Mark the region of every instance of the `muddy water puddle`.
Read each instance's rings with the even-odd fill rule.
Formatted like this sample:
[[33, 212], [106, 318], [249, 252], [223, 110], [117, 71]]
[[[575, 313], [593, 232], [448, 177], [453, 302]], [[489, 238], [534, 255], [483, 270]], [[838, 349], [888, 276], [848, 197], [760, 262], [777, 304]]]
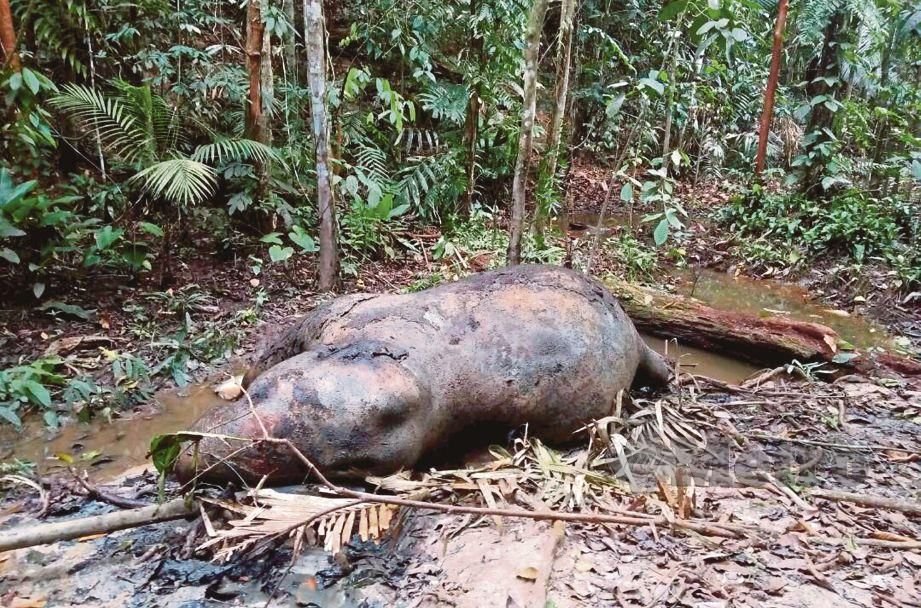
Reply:
[[760, 371], [760, 368], [745, 362], [737, 360], [700, 349], [691, 347], [648, 335], [641, 334], [645, 342], [657, 352], [666, 356], [673, 361], [677, 361], [681, 372], [706, 376], [732, 384], [737, 384]]
[[783, 316], [793, 320], [819, 323], [834, 329], [841, 338], [860, 348], [888, 345], [889, 338], [884, 328], [862, 317], [850, 315], [844, 311], [834, 310], [812, 300], [807, 291], [799, 285], [769, 280], [758, 280], [743, 276], [736, 276], [705, 269], [696, 269], [682, 274], [679, 291], [682, 295], [691, 296], [714, 308], [751, 314], [758, 316]]
[[96, 480], [105, 481], [134, 466], [150, 463], [146, 457], [151, 440], [154, 436], [186, 429], [206, 411], [224, 402], [213, 391], [209, 385], [192, 385], [182, 389], [162, 390], [154, 398], [158, 407], [149, 414], [131, 418], [117, 419], [110, 424], [103, 420], [65, 426], [56, 432], [46, 430], [37, 419], [26, 423], [20, 432], [0, 432], [0, 461], [22, 460], [37, 463], [40, 475], [67, 467], [69, 459], [77, 469], [88, 469]]

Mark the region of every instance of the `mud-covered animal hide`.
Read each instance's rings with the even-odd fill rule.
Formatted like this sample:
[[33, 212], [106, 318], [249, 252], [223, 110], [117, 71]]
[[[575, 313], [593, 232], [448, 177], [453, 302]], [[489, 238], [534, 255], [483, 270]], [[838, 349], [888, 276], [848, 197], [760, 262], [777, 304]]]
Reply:
[[[422, 456], [437, 450], [460, 431], [496, 424], [512, 428], [527, 424], [530, 433], [553, 443], [572, 439], [572, 433], [586, 423], [610, 414], [618, 392], [636, 384], [663, 385], [670, 373], [663, 360], [647, 347], [617, 301], [600, 283], [569, 269], [534, 265], [486, 272], [416, 293], [393, 295], [354, 294], [340, 297], [301, 318], [256, 357], [254, 378], [248, 389], [253, 409], [245, 397], [213, 410], [195, 424], [193, 431], [251, 438], [263, 437], [263, 425], [272, 437], [289, 439], [328, 476], [341, 477], [391, 473], [414, 465]], [[187, 452], [179, 462], [180, 478], [205, 470], [204, 479], [258, 481], [266, 474], [270, 483], [293, 483], [305, 478], [306, 468], [283, 446], [258, 443], [230, 457], [241, 443], [206, 437], [200, 442], [195, 459]]]

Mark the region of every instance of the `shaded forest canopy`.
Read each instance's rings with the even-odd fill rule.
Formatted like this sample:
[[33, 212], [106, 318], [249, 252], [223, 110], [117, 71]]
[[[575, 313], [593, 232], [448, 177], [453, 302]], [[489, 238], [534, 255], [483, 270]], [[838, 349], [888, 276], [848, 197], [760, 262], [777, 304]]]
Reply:
[[[60, 412], [109, 412], [146, 399], [153, 378], [189, 382], [199, 365], [230, 358], [272, 297], [293, 291], [350, 289], [381, 264], [413, 271], [395, 283], [414, 290], [464, 272], [519, 261], [561, 263], [638, 280], [661, 280], [663, 268], [715, 265], [763, 275], [794, 277], [825, 271], [825, 292], [847, 288], [846, 304], [876, 287], [909, 304], [921, 285], [921, 7], [904, 0], [789, 2], [785, 0], [501, 0], [336, 2], [280, 0], [73, 1], [0, 0], [0, 276], [3, 308], [13, 312], [4, 339], [12, 346], [0, 365], [0, 417], [17, 426], [25, 410], [39, 410], [53, 426]], [[109, 331], [108, 308], [136, 347], [107, 343], [95, 376], [72, 372], [57, 352], [20, 342], [22, 319], [88, 324]], [[567, 232], [586, 211], [600, 227], [599, 212], [628, 225], [613, 237], [573, 239]], [[244, 293], [244, 303], [227, 312], [191, 278], [220, 276]], [[216, 324], [202, 319], [221, 310]]]

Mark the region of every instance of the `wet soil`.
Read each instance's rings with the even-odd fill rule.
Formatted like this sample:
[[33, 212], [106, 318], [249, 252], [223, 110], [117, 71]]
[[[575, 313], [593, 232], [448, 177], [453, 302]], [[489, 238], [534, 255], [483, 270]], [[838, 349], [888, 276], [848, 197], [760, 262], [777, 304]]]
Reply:
[[[760, 607], [856, 606], [914, 606], [921, 591], [921, 552], [886, 545], [921, 538], [921, 519], [913, 514], [809, 497], [811, 486], [919, 501], [917, 481], [921, 473], [921, 394], [851, 378], [834, 384], [801, 383], [778, 377], [747, 389], [703, 385], [682, 394], [684, 423], [707, 433], [710, 452], [727, 456], [722, 466], [689, 462], [696, 484], [688, 516], [729, 525], [746, 525], [755, 530], [753, 538], [729, 539], [671, 529], [668, 525], [563, 524], [405, 512], [392, 534], [380, 546], [353, 538], [335, 558], [313, 548], [293, 560], [289, 543], [226, 563], [211, 562], [207, 551], [183, 558], [184, 550], [206, 540], [205, 532], [192, 533], [195, 522], [178, 521], [0, 555], [0, 595], [5, 605], [32, 606], [266, 606], [312, 606], [352, 608], [442, 606], [477, 608], [484, 606], [640, 606], [666, 605]], [[557, 508], [591, 510], [602, 504], [640, 515], [667, 512], [677, 508], [655, 482], [644, 488], [584, 486], [581, 494], [566, 475], [518, 479], [514, 491], [503, 493], [500, 475], [472, 471], [473, 491], [469, 481], [457, 485], [444, 500], [483, 505], [484, 486], [499, 507]], [[114, 508], [79, 497], [75, 491], [50, 482], [51, 504], [58, 507], [49, 520], [97, 514]], [[32, 492], [16, 490], [0, 518], [0, 530], [34, 523], [42, 501]], [[726, 482], [726, 475], [704, 478], [694, 471], [694, 466], [723, 474], [771, 470], [777, 483], [795, 490], [807, 501], [805, 509], [777, 486]], [[131, 473], [107, 488], [124, 496], [156, 495], [154, 475]], [[562, 462], [579, 461], [580, 448], [558, 454]], [[213, 523], [220, 530], [222, 518], [214, 514]]]

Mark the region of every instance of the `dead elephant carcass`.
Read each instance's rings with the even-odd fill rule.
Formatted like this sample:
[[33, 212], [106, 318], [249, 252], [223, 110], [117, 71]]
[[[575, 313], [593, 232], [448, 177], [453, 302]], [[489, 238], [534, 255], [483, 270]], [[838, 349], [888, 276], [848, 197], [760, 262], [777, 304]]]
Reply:
[[[387, 474], [411, 466], [462, 430], [491, 423], [514, 427], [528, 423], [530, 433], [552, 442], [568, 440], [584, 423], [609, 415], [618, 393], [634, 384], [663, 385], [670, 374], [663, 360], [647, 347], [615, 298], [599, 283], [573, 271], [552, 266], [522, 266], [484, 273], [413, 294], [391, 295], [355, 294], [341, 297], [303, 317], [256, 358], [256, 376], [248, 390], [252, 404], [245, 398], [213, 410], [196, 423], [193, 431], [254, 439], [263, 438], [263, 427], [271, 437], [289, 439], [326, 475], [336, 477]], [[187, 478], [205, 469], [204, 479], [257, 481], [266, 475], [271, 483], [299, 482], [307, 475], [304, 465], [283, 445], [256, 442], [243, 450], [240, 442], [208, 437], [201, 440], [194, 458], [187, 452], [179, 462], [179, 476]]]

